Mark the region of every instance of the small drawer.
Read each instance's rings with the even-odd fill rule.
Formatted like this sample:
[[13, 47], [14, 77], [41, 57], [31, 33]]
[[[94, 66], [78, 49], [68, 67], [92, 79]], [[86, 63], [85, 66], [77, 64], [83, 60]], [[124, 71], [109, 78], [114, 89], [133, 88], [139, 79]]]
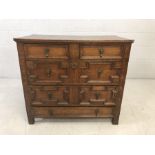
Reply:
[[40, 44], [42, 45], [38, 44], [27, 44], [23, 47], [25, 47], [26, 55], [27, 58], [45, 58], [49, 59], [47, 58], [62, 59], [68, 59], [69, 57], [68, 45], [44, 45]]
[[122, 70], [123, 67], [122, 62], [118, 61], [111, 62], [101, 61], [96, 61], [98, 60], [92, 61], [94, 60], [90, 61], [90, 60], [88, 61], [84, 60], [86, 61], [81, 61], [80, 64], [79, 79], [79, 83], [92, 84], [96, 85], [97, 84], [102, 84], [100, 85], [109, 84], [116, 84], [118, 85], [120, 83]]
[[120, 59], [122, 58], [121, 47], [119, 46], [93, 46], [89, 45], [91, 46], [81, 46], [80, 49], [80, 59]]
[[113, 108], [111, 107], [99, 107], [101, 108], [95, 107], [33, 107], [32, 110], [33, 115], [36, 117], [42, 117], [46, 118], [51, 117], [59, 117], [68, 118], [83, 117], [85, 118], [90, 117], [105, 117], [109, 118], [113, 117], [112, 112]]
[[111, 106], [111, 107], [115, 106], [117, 101], [116, 100], [118, 96], [119, 92], [119, 87], [115, 86], [80, 86], [79, 89], [79, 97], [78, 95], [79, 100], [79, 104], [82, 106], [103, 106], [107, 107]]
[[28, 76], [28, 80], [30, 84], [40, 84], [38, 85], [46, 84], [46, 85], [50, 84], [54, 84], [69, 83], [71, 79], [70, 80], [69, 63], [67, 61], [63, 61], [45, 60], [34, 60], [36, 61], [28, 60], [30, 61], [26, 61]]
[[70, 88], [66, 86], [32, 86], [30, 87], [29, 88], [29, 95], [31, 99], [31, 105], [34, 106], [47, 106], [45, 107], [50, 106], [69, 106], [70, 104], [69, 93], [70, 95]]

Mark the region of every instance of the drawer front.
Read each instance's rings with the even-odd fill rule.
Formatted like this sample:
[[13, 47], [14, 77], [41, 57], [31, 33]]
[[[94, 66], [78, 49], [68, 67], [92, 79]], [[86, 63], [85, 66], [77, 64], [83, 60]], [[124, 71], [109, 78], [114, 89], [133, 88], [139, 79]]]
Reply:
[[121, 59], [122, 57], [122, 51], [120, 46], [93, 46], [89, 45], [91, 46], [87, 45], [89, 46], [80, 46], [80, 59]]
[[62, 59], [67, 59], [69, 58], [69, 54], [68, 47], [67, 45], [44, 45], [40, 44], [42, 45], [36, 44], [27, 44], [26, 46], [25, 44], [25, 48], [27, 55], [26, 53], [27, 58], [47, 58]]
[[55, 86], [32, 86], [34, 87], [30, 87], [29, 90], [31, 100], [31, 104], [34, 106], [69, 106], [70, 104], [70, 99], [69, 94], [70, 96], [70, 89], [69, 87]]
[[120, 82], [120, 78], [122, 70], [122, 63], [120, 62], [112, 62], [94, 61], [84, 61], [80, 63], [79, 78], [79, 83], [96, 84], [119, 84]]
[[70, 78], [69, 66], [68, 62], [62, 61], [28, 61], [26, 62], [27, 66], [28, 74], [28, 79], [29, 83], [36, 84], [58, 84], [70, 82], [71, 79]]
[[105, 85], [117, 84], [117, 86], [120, 82], [120, 78], [122, 73], [122, 62], [118, 61], [111, 62], [99, 61], [77, 61], [73, 62], [61, 61], [44, 60], [40, 61], [37, 60], [33, 61], [26, 61], [27, 67], [28, 76], [28, 80], [30, 84], [42, 84], [40, 85], [48, 84], [46, 85], [53, 84], [70, 84], [68, 83], [75, 84], [85, 84], [102, 85], [107, 84]]
[[36, 117], [46, 117], [44, 118], [53, 117], [74, 117], [72, 118], [77, 117], [87, 117], [85, 118], [90, 117], [113, 117], [112, 114], [112, 112], [113, 108], [111, 107], [104, 107], [100, 108], [96, 107], [53, 107], [49, 108], [45, 107], [33, 107], [32, 110], [33, 115]]
[[119, 88], [115, 86], [82, 86], [80, 87], [79, 88], [79, 104], [82, 106], [115, 106], [117, 101], [117, 99], [116, 101], [119, 92]]
[[117, 102], [117, 98], [119, 94], [119, 87], [115, 86], [30, 86], [29, 89], [29, 95], [31, 100], [31, 104], [34, 106], [93, 106], [110, 107], [115, 106]]

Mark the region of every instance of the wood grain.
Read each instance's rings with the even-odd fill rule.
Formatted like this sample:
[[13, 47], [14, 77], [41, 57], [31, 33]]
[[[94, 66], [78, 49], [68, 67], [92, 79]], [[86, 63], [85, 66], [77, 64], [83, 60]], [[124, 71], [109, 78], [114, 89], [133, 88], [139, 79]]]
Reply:
[[14, 39], [17, 43], [21, 73], [25, 99], [26, 108], [28, 117], [29, 124], [33, 124], [36, 117], [47, 118], [55, 117], [64, 118], [78, 118], [76, 117], [84, 118], [88, 117], [89, 118], [107, 117], [112, 118], [112, 124], [118, 124], [121, 107], [124, 88], [130, 52], [132, 40], [122, 38], [115, 36], [43, 36], [33, 35], [31, 36], [23, 37]]

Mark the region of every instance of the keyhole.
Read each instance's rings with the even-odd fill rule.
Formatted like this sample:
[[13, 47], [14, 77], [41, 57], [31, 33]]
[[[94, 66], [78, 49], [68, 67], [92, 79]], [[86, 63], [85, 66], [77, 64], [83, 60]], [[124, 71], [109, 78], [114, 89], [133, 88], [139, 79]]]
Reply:
[[103, 69], [99, 68], [97, 71], [97, 74], [99, 78], [103, 72]]
[[50, 68], [48, 68], [46, 72], [48, 77], [51, 77], [51, 74], [52, 72]]
[[99, 54], [102, 59], [104, 52], [103, 48], [100, 48], [99, 50]]
[[53, 95], [51, 94], [53, 93], [49, 92], [48, 92], [47, 96], [48, 94], [48, 99], [51, 100]]
[[49, 56], [49, 52], [50, 50], [49, 49], [45, 49], [44, 52], [46, 58], [50, 57]]
[[100, 93], [98, 91], [95, 95], [97, 101], [99, 99], [100, 95]]

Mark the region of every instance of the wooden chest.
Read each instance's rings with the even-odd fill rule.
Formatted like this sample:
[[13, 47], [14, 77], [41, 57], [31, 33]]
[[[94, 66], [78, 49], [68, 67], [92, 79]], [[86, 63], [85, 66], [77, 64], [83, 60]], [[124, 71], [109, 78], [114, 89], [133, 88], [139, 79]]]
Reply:
[[133, 40], [126, 39], [115, 36], [57, 36], [33, 35], [14, 39], [17, 43], [18, 52], [25, 99], [28, 120], [30, 124], [34, 124], [34, 118], [54, 118], [56, 117], [63, 118], [112, 118], [112, 124], [118, 124], [119, 117], [127, 69], [131, 45]]

